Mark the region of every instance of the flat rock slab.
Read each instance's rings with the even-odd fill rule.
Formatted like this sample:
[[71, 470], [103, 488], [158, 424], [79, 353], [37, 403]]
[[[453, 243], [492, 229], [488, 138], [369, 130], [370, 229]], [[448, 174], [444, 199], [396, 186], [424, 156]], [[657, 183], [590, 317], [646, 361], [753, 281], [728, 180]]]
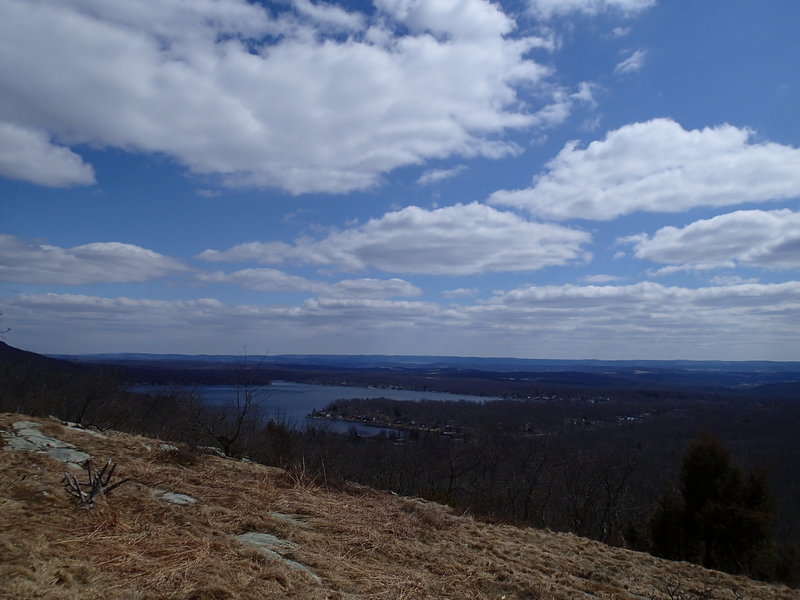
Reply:
[[73, 444], [44, 435], [39, 429], [39, 424], [29, 421], [17, 421], [12, 424], [13, 431], [4, 431], [0, 432], [6, 443], [5, 450], [21, 450], [41, 452], [57, 460], [66, 463], [69, 467], [81, 469], [80, 463], [90, 458], [90, 455], [77, 449]]
[[174, 504], [179, 505], [187, 505], [194, 504], [198, 502], [198, 500], [188, 495], [184, 494], [170, 492], [161, 492], [160, 497], [163, 501]]
[[268, 533], [248, 532], [237, 536], [236, 539], [241, 542], [260, 549], [272, 550], [277, 552], [289, 550], [297, 546], [293, 543]]
[[280, 538], [271, 534], [255, 532], [248, 532], [243, 534], [236, 536], [237, 540], [244, 544], [252, 546], [261, 552], [271, 557], [283, 562], [292, 569], [303, 572], [317, 583], [322, 583], [321, 578], [317, 575], [308, 567], [296, 561], [286, 558], [283, 553], [295, 548], [296, 544]]

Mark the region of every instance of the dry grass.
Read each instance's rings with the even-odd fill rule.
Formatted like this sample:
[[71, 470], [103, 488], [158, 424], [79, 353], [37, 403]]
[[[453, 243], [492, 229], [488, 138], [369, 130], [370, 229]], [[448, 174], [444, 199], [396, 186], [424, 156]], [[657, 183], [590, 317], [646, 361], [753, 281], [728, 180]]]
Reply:
[[[570, 535], [481, 523], [453, 515], [443, 506], [354, 486], [334, 490], [319, 486], [296, 473], [204, 455], [162, 450], [156, 440], [111, 433], [105, 440], [66, 428], [52, 421], [40, 420], [44, 433], [71, 442], [100, 461], [112, 459], [119, 463], [118, 476], [132, 478], [91, 510], [81, 509], [59, 484], [64, 466], [39, 453], [0, 451], [0, 557], [0, 598], [214, 599], [286, 598], [319, 599], [510, 599], [589, 598], [666, 600], [705, 597], [734, 600], [737, 596], [753, 600], [800, 598], [794, 591], [610, 547]], [[321, 577], [322, 584], [280, 560], [240, 544], [233, 537], [248, 530], [269, 533], [297, 544], [286, 556], [307, 566]], [[152, 488], [188, 494], [200, 500], [197, 504], [181, 506], [164, 503]], [[0, 429], [7, 429], [20, 415], [0, 415]], [[279, 518], [270, 513], [293, 514], [302, 525]]]

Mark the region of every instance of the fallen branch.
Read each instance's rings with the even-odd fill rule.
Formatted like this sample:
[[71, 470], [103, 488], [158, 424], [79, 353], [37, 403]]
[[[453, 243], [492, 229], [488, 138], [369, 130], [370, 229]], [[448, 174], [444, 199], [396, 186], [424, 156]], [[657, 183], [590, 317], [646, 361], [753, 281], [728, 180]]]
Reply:
[[116, 468], [116, 464], [109, 460], [98, 473], [94, 471], [91, 459], [89, 459], [85, 462], [88, 473], [88, 483], [79, 482], [75, 476], [64, 473], [63, 483], [66, 491], [77, 498], [81, 503], [84, 508], [89, 509], [93, 507], [95, 498], [101, 495], [107, 495], [116, 488], [130, 480], [126, 478], [111, 485], [111, 479]]

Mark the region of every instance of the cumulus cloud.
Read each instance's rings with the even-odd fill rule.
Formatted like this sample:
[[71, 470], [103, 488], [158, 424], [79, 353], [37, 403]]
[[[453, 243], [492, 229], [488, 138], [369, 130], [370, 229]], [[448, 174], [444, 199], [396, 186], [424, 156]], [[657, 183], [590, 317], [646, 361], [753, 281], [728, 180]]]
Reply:
[[664, 227], [651, 236], [641, 234], [625, 238], [619, 241], [632, 243], [635, 256], [643, 260], [678, 265], [681, 270], [744, 266], [778, 269], [795, 269], [800, 267], [800, 213], [787, 210], [770, 211], [756, 210], [742, 210], [694, 222], [682, 228]]
[[499, 211], [478, 203], [428, 210], [414, 206], [390, 213], [354, 228], [336, 231], [319, 241], [302, 240], [293, 245], [280, 242], [246, 243], [224, 251], [206, 250], [197, 258], [213, 261], [235, 261], [254, 260], [267, 264], [288, 261], [335, 266], [344, 270], [359, 270], [373, 268], [389, 272], [443, 275], [463, 275], [495, 271], [529, 271], [586, 260], [589, 255], [582, 249], [591, 239], [589, 233], [553, 224], [544, 224], [530, 221], [510, 212]]
[[[525, 107], [516, 93], [520, 86], [532, 86], [546, 96], [548, 88], [540, 85], [550, 71], [530, 58], [532, 48], [551, 46], [551, 40], [515, 34], [515, 21], [489, 0], [378, 0], [373, 14], [350, 12], [332, 4], [295, 0], [289, 9], [271, 13], [262, 5], [241, 0], [148, 0], [122, 3], [103, 0], [5, 0], [0, 11], [0, 119], [15, 125], [14, 135], [26, 137], [34, 148], [32, 159], [5, 167], [4, 173], [49, 185], [92, 182], [91, 169], [68, 147], [83, 144], [171, 156], [194, 173], [217, 176], [224, 185], [278, 187], [295, 194], [310, 192], [342, 193], [375, 185], [384, 174], [398, 167], [453, 156], [501, 157], [520, 150], [504, 136], [510, 130], [550, 124], [542, 105]], [[56, 157], [64, 174], [49, 183], [33, 162], [44, 153]], [[51, 136], [65, 146], [53, 146]]]
[[196, 277], [200, 281], [211, 283], [230, 283], [246, 289], [268, 292], [306, 292], [336, 298], [356, 298], [379, 299], [408, 296], [418, 296], [423, 292], [417, 287], [402, 279], [394, 278], [386, 280], [370, 278], [348, 279], [333, 283], [313, 281], [303, 277], [291, 275], [279, 270], [266, 268], [240, 270], [230, 273], [226, 273], [219, 271], [211, 273], [198, 273]]
[[626, 16], [631, 16], [655, 5], [657, 0], [529, 0], [530, 10], [539, 17], [547, 19], [557, 16], [561, 16], [573, 13], [579, 13], [587, 15], [595, 15], [612, 11], [616, 11]]
[[636, 72], [642, 69], [645, 63], [646, 53], [645, 51], [638, 49], [630, 53], [630, 55], [615, 66], [614, 73], [624, 75]]
[[755, 143], [752, 130], [727, 125], [687, 131], [671, 119], [655, 119], [647, 122], [630, 124], [608, 133], [605, 138], [582, 148], [575, 142], [568, 143], [547, 166], [547, 171], [536, 176], [530, 188], [519, 190], [503, 190], [493, 193], [489, 200], [493, 204], [520, 207], [546, 218], [608, 220], [638, 211], [659, 212], [680, 212], [699, 206], [726, 206], [744, 203], [781, 200], [800, 196], [800, 149], [774, 143]]
[[21, 180], [48, 187], [65, 187], [75, 185], [87, 185], [95, 183], [94, 169], [84, 162], [81, 157], [65, 147], [52, 142], [47, 134], [40, 130], [20, 126], [6, 122], [0, 122], [0, 176]]
[[74, 285], [92, 283], [126, 283], [147, 281], [189, 269], [182, 262], [136, 245], [114, 242], [101, 242], [82, 245], [67, 249], [51, 245], [31, 243], [11, 235], [0, 234], [0, 281], [28, 283]]

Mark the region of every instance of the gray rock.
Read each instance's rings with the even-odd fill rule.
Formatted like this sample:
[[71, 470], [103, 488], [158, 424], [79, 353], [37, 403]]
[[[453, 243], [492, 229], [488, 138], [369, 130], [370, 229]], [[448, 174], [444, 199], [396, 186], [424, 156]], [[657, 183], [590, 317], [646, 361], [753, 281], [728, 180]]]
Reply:
[[168, 492], [163, 492], [160, 497], [163, 501], [174, 504], [179, 505], [189, 505], [198, 502], [195, 498], [188, 495], [178, 493]]
[[74, 448], [74, 445], [57, 439], [46, 436], [39, 431], [34, 429], [21, 429], [17, 431], [17, 436], [28, 440], [43, 450], [50, 448]]
[[71, 466], [81, 468], [79, 464], [91, 458], [89, 454], [73, 448], [52, 448], [46, 451], [46, 453], [53, 458], [62, 462], [68, 463]]
[[236, 536], [237, 540], [244, 544], [252, 546], [264, 554], [282, 562], [291, 568], [305, 574], [317, 583], [322, 583], [322, 579], [308, 567], [298, 562], [283, 556], [284, 553], [296, 547], [296, 544], [277, 537], [271, 534], [255, 532], [248, 532], [243, 534]]
[[6, 441], [5, 450], [13, 451], [14, 450], [23, 450], [34, 451], [39, 450], [39, 446], [33, 442], [25, 438], [14, 436], [9, 436], [4, 433], [3, 437]]
[[39, 424], [29, 421], [17, 421], [12, 424], [13, 432], [2, 432], [2, 436], [6, 441], [6, 450], [21, 450], [41, 452], [74, 468], [80, 469], [79, 463], [91, 458], [89, 454], [76, 449], [73, 444], [44, 435], [39, 429]]
[[255, 532], [249, 532], [236, 536], [236, 539], [241, 542], [257, 548], [275, 551], [286, 551], [295, 547], [295, 544], [277, 537], [271, 534]]

